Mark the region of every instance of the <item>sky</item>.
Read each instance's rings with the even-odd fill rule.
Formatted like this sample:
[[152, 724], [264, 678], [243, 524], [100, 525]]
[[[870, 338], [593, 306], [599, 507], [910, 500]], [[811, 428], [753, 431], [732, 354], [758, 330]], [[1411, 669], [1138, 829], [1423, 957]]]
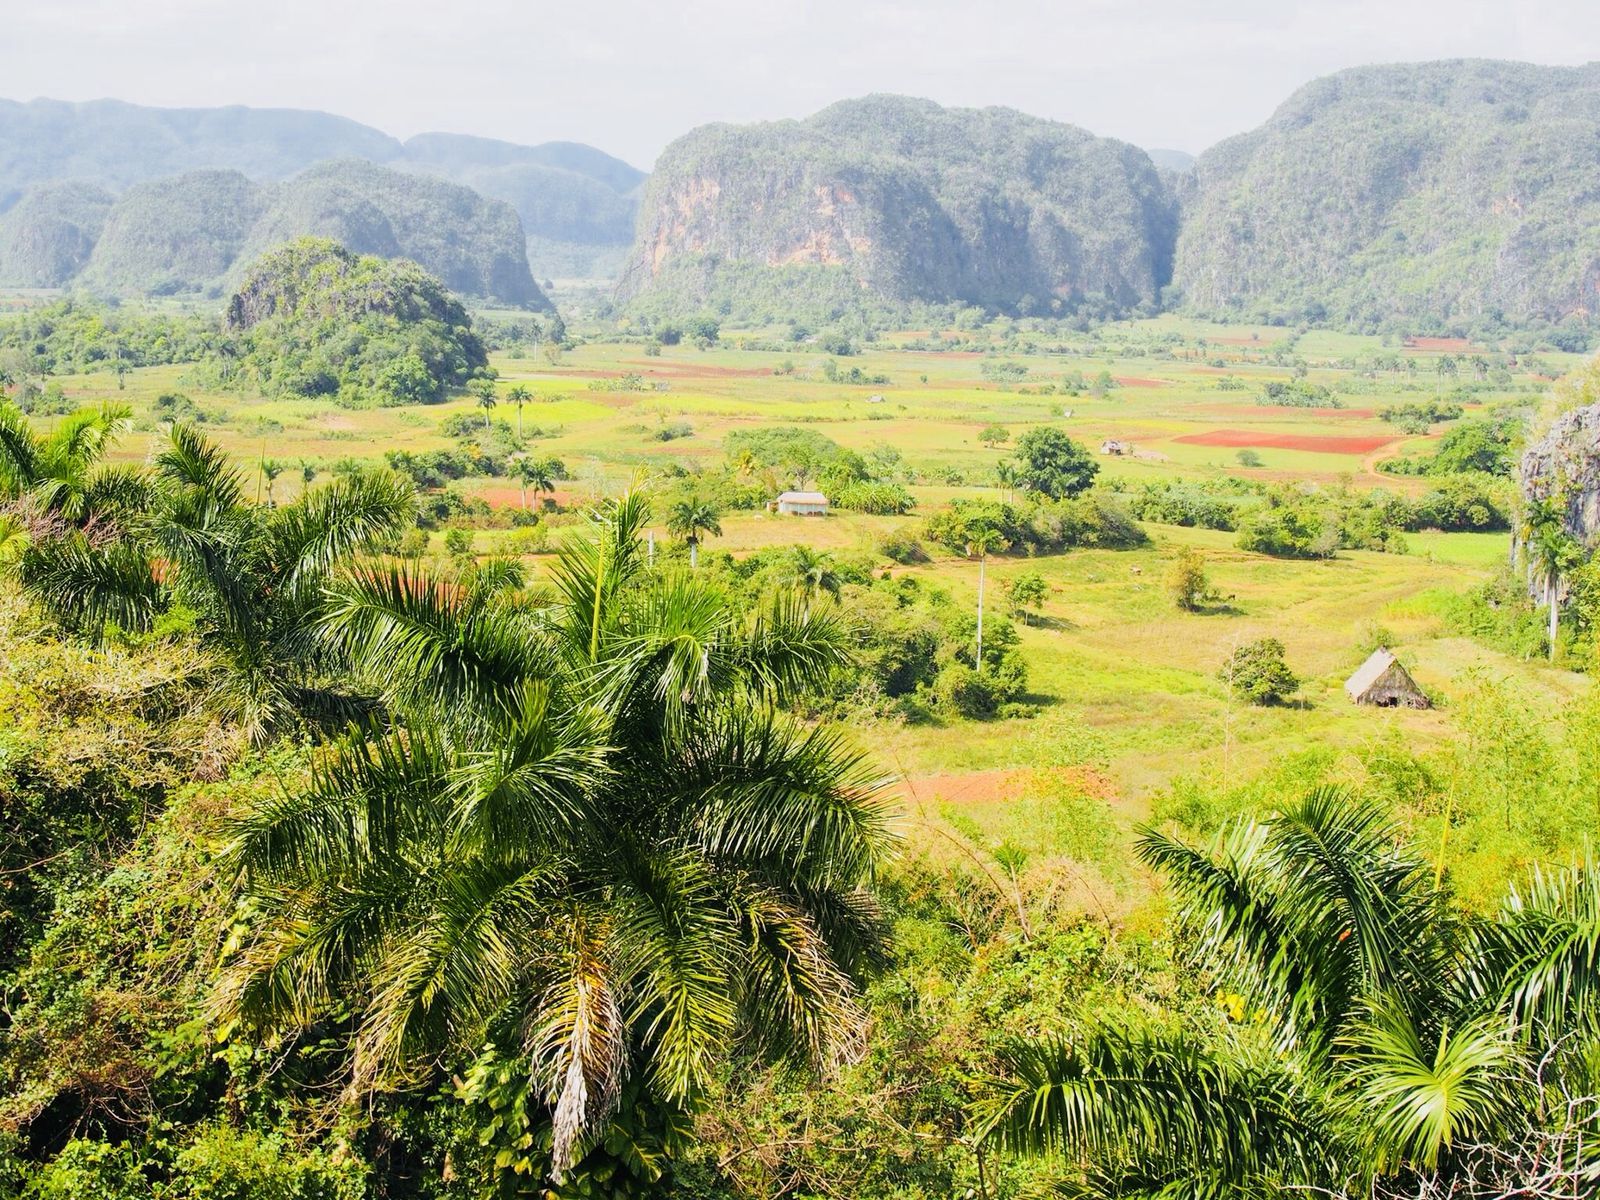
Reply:
[[1561, 65], [1600, 60], [1600, 24], [1594, 0], [983, 0], [679, 0], [567, 0], [270, 0], [5, 0], [0, 6], [0, 97], [83, 100], [107, 97], [164, 106], [248, 105], [323, 109], [356, 119], [400, 137], [437, 129], [531, 143], [554, 140], [584, 141], [647, 169], [667, 142], [701, 123], [805, 116], [839, 99], [875, 92], [906, 93], [953, 105], [1006, 105], [1145, 146], [1198, 152], [1222, 138], [1257, 126], [1294, 88], [1324, 73], [1364, 63], [1489, 56]]

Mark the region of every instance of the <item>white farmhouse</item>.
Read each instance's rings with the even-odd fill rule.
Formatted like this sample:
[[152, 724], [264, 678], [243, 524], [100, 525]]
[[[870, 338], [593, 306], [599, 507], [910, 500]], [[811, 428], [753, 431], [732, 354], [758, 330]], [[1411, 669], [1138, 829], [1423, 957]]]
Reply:
[[789, 515], [827, 515], [829, 508], [829, 499], [822, 493], [809, 491], [787, 491], [777, 496], [776, 507], [778, 513]]

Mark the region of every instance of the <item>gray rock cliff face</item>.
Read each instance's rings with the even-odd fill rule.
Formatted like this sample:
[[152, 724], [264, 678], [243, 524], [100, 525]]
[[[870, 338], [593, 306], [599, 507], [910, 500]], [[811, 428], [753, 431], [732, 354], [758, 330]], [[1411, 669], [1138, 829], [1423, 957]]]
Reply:
[[700, 128], [668, 147], [645, 186], [635, 242], [618, 290], [623, 299], [685, 282], [672, 268], [688, 261], [763, 273], [818, 268], [842, 269], [861, 290], [887, 300], [973, 303], [1001, 307], [1094, 301], [1121, 308], [1154, 302], [1168, 277], [1176, 220], [1175, 200], [1143, 150], [1070, 126], [1003, 109], [946, 109], [927, 101], [891, 96], [875, 96], [837, 104], [804, 121]]
[[1520, 467], [1520, 487], [1525, 501], [1556, 500], [1563, 506], [1568, 534], [1591, 550], [1600, 547], [1600, 404], [1570, 411], [1555, 421], [1547, 432], [1525, 450]]

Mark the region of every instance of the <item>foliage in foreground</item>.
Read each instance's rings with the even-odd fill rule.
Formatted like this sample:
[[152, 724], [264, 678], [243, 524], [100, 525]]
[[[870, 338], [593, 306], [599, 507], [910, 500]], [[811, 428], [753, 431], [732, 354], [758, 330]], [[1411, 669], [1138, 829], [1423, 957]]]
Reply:
[[1152, 830], [1142, 835], [1138, 856], [1169, 879], [1197, 961], [1236, 997], [1234, 1022], [1223, 1031], [1113, 1018], [1089, 1024], [1072, 1037], [1018, 1043], [979, 1113], [986, 1134], [1013, 1151], [1067, 1155], [1091, 1192], [1115, 1195], [1239, 1196], [1308, 1188], [1334, 1195], [1489, 1194], [1533, 1179], [1515, 1173], [1554, 1150], [1548, 1183], [1586, 1190], [1600, 1175], [1594, 1140], [1600, 1116], [1595, 1020], [1600, 993], [1600, 876], [1593, 865], [1539, 874], [1507, 895], [1498, 913], [1483, 918], [1464, 912], [1376, 806], [1323, 788], [1264, 821], [1241, 821], [1207, 854]]

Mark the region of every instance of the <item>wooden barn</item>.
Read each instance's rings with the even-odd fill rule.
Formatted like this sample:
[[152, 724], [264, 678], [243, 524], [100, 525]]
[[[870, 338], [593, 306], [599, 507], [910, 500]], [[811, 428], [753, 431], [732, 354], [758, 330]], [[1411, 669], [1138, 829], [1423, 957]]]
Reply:
[[1432, 703], [1389, 649], [1379, 647], [1346, 682], [1345, 689], [1352, 702], [1383, 707], [1430, 708]]

